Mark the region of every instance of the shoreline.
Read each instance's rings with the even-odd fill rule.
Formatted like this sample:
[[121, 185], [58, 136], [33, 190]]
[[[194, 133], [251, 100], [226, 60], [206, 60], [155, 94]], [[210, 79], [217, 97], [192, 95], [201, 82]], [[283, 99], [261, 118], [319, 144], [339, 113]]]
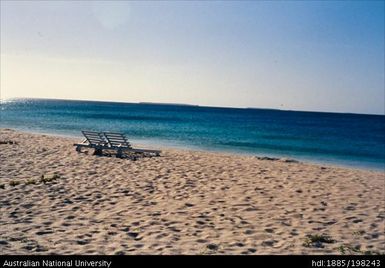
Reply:
[[1, 212], [0, 251], [6, 254], [162, 254], [246, 254], [381, 254], [385, 253], [385, 226], [384, 173], [380, 172], [321, 166], [300, 162], [203, 152], [167, 149], [162, 152], [160, 157], [139, 158], [135, 160], [92, 155], [92, 151], [76, 153], [72, 139], [0, 129], [0, 206]]
[[[337, 168], [342, 168], [367, 171], [384, 172], [385, 174], [385, 163], [383, 168], [377, 167], [361, 165], [356, 167], [354, 164], [342, 164], [343, 160], [324, 160], [326, 161], [319, 160], [315, 160], [304, 157], [300, 157], [284, 156], [277, 154], [270, 154], [256, 153], [227, 150], [205, 148], [201, 148], [193, 146], [189, 146], [184, 144], [179, 146], [170, 144], [165, 144], [160, 141], [159, 147], [156, 140], [138, 140], [132, 139], [134, 145], [141, 146], [146, 146], [153, 149], [170, 150], [178, 150], [188, 152], [204, 152], [217, 154], [221, 155], [225, 155], [244, 156], [260, 158], [270, 158], [287, 159], [318, 166], [325, 166]], [[58, 137], [71, 139], [75, 142], [79, 142], [83, 137], [79, 131], [79, 135], [70, 135], [57, 133], [53, 133], [42, 131], [34, 131], [22, 129], [4, 127], [0, 127], [0, 131], [9, 129], [10, 130], [16, 131], [28, 134], [41, 135], [45, 135], [53, 137]]]

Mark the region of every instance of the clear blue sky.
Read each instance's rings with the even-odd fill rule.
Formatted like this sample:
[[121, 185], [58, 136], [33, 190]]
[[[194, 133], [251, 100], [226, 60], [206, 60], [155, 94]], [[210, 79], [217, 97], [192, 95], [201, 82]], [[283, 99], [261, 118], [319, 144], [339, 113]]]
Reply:
[[214, 106], [253, 107], [384, 114], [384, 1], [378, 1], [226, 1], [200, 2], [164, 1], [160, 2], [64, 1], [5, 1], [1, 0], [1, 98], [30, 97], [105, 100], [135, 102], [143, 101], [188, 103]]

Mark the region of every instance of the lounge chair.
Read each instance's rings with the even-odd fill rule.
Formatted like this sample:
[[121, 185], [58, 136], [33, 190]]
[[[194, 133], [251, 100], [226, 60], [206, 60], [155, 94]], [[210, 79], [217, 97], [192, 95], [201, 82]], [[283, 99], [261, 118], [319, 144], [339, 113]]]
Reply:
[[77, 152], [81, 152], [81, 148], [85, 147], [87, 148], [91, 148], [95, 149], [95, 154], [101, 154], [103, 149], [105, 149], [108, 147], [108, 143], [104, 136], [102, 132], [88, 131], [82, 131], [82, 133], [85, 138], [80, 144], [74, 144], [75, 147], [76, 145], [76, 150]]
[[161, 151], [157, 150], [139, 149], [132, 148], [131, 144], [128, 142], [126, 137], [124, 134], [120, 133], [104, 132], [103, 134], [107, 141], [109, 146], [115, 150], [117, 151], [117, 157], [121, 157], [123, 152], [125, 151], [137, 153], [144, 153], [153, 154], [157, 156], [159, 156], [161, 152]]
[[127, 140], [126, 136], [121, 133], [105, 132], [81, 131], [85, 138], [82, 143], [73, 145], [76, 146], [76, 151], [80, 152], [83, 147], [96, 149], [94, 154], [101, 154], [103, 150], [113, 150], [117, 152], [116, 156], [120, 158], [124, 152], [129, 152], [146, 154], [152, 154], [158, 156], [160, 155], [161, 151], [157, 150], [138, 149], [132, 148], [131, 144]]

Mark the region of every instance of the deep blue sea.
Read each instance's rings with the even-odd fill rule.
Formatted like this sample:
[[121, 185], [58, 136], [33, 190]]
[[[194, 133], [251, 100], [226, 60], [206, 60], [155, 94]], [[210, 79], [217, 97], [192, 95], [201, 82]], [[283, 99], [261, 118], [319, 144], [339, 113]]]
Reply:
[[33, 99], [20, 99], [1, 102], [0, 128], [12, 128], [32, 132], [81, 137], [80, 130], [113, 131], [124, 132], [135, 143], [204, 150], [230, 152], [294, 158], [309, 161], [365, 168], [385, 170], [385, 115], [369, 115], [289, 111], [260, 109], [222, 108], [180, 105], [149, 104], [79, 101]]

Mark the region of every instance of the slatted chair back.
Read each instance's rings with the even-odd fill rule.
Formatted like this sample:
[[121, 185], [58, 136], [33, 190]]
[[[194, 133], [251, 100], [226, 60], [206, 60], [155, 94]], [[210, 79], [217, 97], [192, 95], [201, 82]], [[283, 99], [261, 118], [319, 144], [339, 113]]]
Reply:
[[103, 134], [107, 141], [109, 146], [113, 147], [126, 148], [132, 148], [125, 135], [121, 133], [109, 132], [104, 132]]
[[91, 131], [82, 131], [82, 133], [86, 139], [89, 144], [95, 146], [106, 145], [107, 143], [107, 141], [104, 136], [103, 133], [99, 132]]

